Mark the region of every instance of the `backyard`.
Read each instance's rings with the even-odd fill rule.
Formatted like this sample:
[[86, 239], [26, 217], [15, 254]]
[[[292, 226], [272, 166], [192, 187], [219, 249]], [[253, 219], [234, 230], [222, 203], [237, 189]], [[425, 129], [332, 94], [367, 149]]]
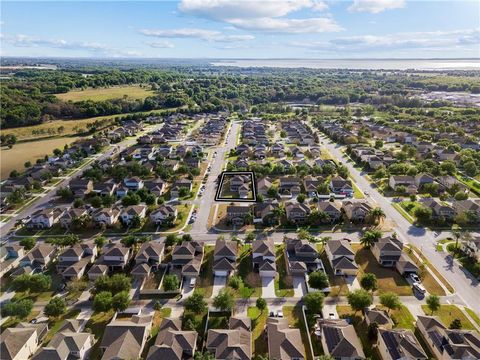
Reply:
[[[441, 305], [439, 309], [433, 313], [433, 315], [439, 317], [440, 321], [448, 328], [454, 319], [459, 319], [462, 325], [462, 329], [467, 330], [477, 330], [474, 326], [457, 306], [453, 305]], [[430, 309], [429, 309], [427, 305], [422, 305], [422, 309], [426, 315], [431, 315], [432, 313]]]
[[268, 309], [264, 309], [262, 313], [257, 307], [248, 307], [247, 313], [250, 318], [252, 322], [252, 351], [256, 356], [268, 354], [268, 344], [266, 339], [264, 335], [264, 330], [268, 314]]
[[274, 282], [275, 288], [275, 292], [277, 297], [290, 297], [294, 295], [293, 285], [293, 281], [291, 276], [287, 274], [285, 254], [285, 245], [275, 246], [276, 255], [276, 259], [277, 275]]

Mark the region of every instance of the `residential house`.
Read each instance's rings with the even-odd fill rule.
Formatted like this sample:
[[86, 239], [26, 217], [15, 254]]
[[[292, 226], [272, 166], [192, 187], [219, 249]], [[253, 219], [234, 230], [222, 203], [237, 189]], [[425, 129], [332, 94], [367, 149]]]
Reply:
[[440, 203], [436, 199], [432, 198], [422, 198], [421, 201], [422, 205], [432, 210], [432, 219], [439, 220], [443, 219], [444, 220], [453, 220], [454, 216], [455, 216], [455, 212], [454, 208], [448, 205]]
[[301, 189], [300, 188], [301, 182], [299, 178], [297, 177], [287, 176], [289, 177], [281, 177], [280, 180], [279, 192], [283, 194], [286, 193], [292, 194], [290, 195], [295, 196], [299, 194]]
[[136, 359], [141, 357], [142, 352], [150, 333], [152, 321], [152, 315], [133, 315], [130, 320], [112, 320], [106, 327], [100, 344], [100, 348], [103, 355], [101, 360], [120, 359]]
[[349, 197], [353, 196], [354, 191], [352, 182], [348, 179], [344, 179], [340, 176], [336, 176], [331, 179], [329, 186], [332, 192], [336, 194], [345, 195]]
[[64, 250], [58, 257], [58, 262], [56, 266], [57, 270], [62, 276], [66, 280], [78, 279], [83, 276], [88, 265], [93, 262], [97, 254], [97, 250], [96, 245], [92, 242], [84, 242], [86, 243], [77, 244]]
[[403, 360], [408, 359], [425, 360], [429, 359], [427, 355], [411, 330], [403, 329], [385, 329], [381, 328], [378, 330], [377, 343], [377, 348], [382, 360]]
[[307, 195], [312, 198], [317, 196], [317, 187], [323, 183], [323, 179], [317, 178], [309, 175], [304, 178], [303, 183], [304, 188]]
[[317, 327], [320, 332], [320, 339], [324, 353], [336, 359], [347, 360], [361, 360], [366, 358], [362, 348], [362, 345], [352, 325], [344, 319], [323, 319], [321, 318], [317, 320]]
[[478, 261], [480, 261], [480, 236], [475, 236], [470, 238], [463, 242], [462, 241], [461, 247], [462, 251], [466, 253], [468, 256], [472, 257]]
[[289, 202], [285, 203], [285, 208], [287, 219], [291, 222], [295, 223], [296, 224], [301, 224], [305, 222], [307, 220], [308, 216], [311, 212], [310, 208], [306, 204], [302, 203], [292, 202]]
[[355, 254], [353, 250], [350, 245], [350, 242], [346, 239], [341, 240], [330, 240], [326, 243], [325, 247], [325, 251], [328, 259], [331, 265], [335, 275], [354, 276], [358, 273], [358, 266], [355, 261]]
[[265, 226], [272, 226], [278, 224], [279, 219], [277, 214], [275, 212], [279, 207], [279, 203], [275, 200], [271, 201], [265, 201], [260, 203], [256, 203], [253, 207], [254, 223], [262, 222]]
[[217, 239], [215, 244], [214, 255], [213, 271], [215, 276], [227, 276], [231, 273], [236, 269], [236, 261], [237, 257], [238, 247], [237, 243], [233, 241], [228, 241]]
[[144, 183], [142, 179], [138, 177], [132, 177], [130, 178], [125, 178], [124, 180], [124, 184], [128, 189], [137, 190], [142, 189], [144, 185]]
[[424, 185], [428, 184], [432, 184], [436, 182], [435, 181], [434, 177], [428, 174], [422, 173], [418, 173], [420, 174], [415, 175], [414, 180], [415, 178], [415, 184], [418, 189], [421, 189]]
[[214, 355], [215, 359], [222, 360], [234, 359], [239, 360], [248, 360], [252, 359], [251, 323], [250, 317], [241, 317], [231, 316], [229, 320], [229, 329], [209, 329], [207, 334], [206, 349]]
[[107, 275], [108, 271], [108, 266], [106, 265], [98, 264], [94, 264], [89, 270], [87, 273], [89, 280], [95, 281], [97, 278], [102, 276]]
[[163, 243], [153, 241], [149, 241], [142, 244], [135, 257], [135, 264], [141, 264], [145, 263], [155, 269], [158, 267], [161, 262], [164, 255], [164, 247], [165, 247]]
[[399, 259], [396, 263], [395, 266], [397, 270], [401, 275], [406, 276], [413, 273], [417, 274], [419, 272], [419, 268], [417, 266], [410, 258], [407, 254], [403, 253], [402, 254]]
[[365, 312], [365, 321], [368, 326], [371, 324], [375, 323], [377, 324], [379, 328], [386, 329], [392, 329], [394, 324], [392, 320], [389, 316], [386, 311], [383, 310], [366, 308], [364, 314]]
[[477, 220], [474, 222], [479, 222], [480, 220], [480, 200], [476, 200], [466, 199], [468, 200], [455, 201], [453, 202], [453, 206], [456, 215], [464, 215], [466, 216], [470, 214], [469, 218]]
[[327, 214], [331, 223], [336, 222], [340, 220], [342, 216], [341, 205], [341, 203], [336, 201], [333, 202], [329, 201], [319, 201], [317, 204], [317, 208], [319, 212], [322, 212]]
[[59, 208], [47, 208], [43, 209], [40, 209], [34, 212], [31, 216], [31, 220], [27, 223], [27, 227], [37, 229], [46, 229], [51, 228], [54, 224], [58, 223], [60, 219], [64, 212], [64, 210]]
[[288, 266], [287, 267], [287, 272], [291, 275], [305, 276], [308, 273], [319, 269], [323, 269], [323, 265], [319, 257], [319, 255], [315, 246], [306, 240], [301, 240], [297, 238], [287, 238], [285, 240], [285, 252]]
[[274, 244], [273, 239], [268, 238], [265, 240], [255, 240], [252, 244], [252, 264], [254, 269], [258, 271], [261, 277], [275, 277], [276, 275], [275, 252], [275, 248]]
[[183, 331], [181, 327], [181, 320], [178, 318], [164, 318], [161, 324], [154, 344], [149, 350], [147, 360], [158, 360], [156, 359], [174, 360], [193, 359], [195, 353], [198, 334], [196, 331]]
[[144, 219], [146, 215], [147, 207], [146, 205], [132, 205], [123, 209], [120, 215], [121, 220], [123, 224], [128, 225], [136, 218], [139, 218], [140, 220]]
[[95, 224], [99, 226], [111, 226], [117, 223], [118, 220], [120, 215], [120, 210], [117, 208], [100, 208], [92, 214], [92, 218]]
[[228, 205], [227, 208], [227, 222], [235, 226], [243, 226], [248, 220], [252, 215], [252, 211], [250, 206], [249, 206]]
[[71, 208], [67, 210], [66, 210], [60, 218], [59, 220], [61, 227], [67, 229], [71, 227], [72, 226], [72, 222], [76, 221], [76, 219], [86, 218], [90, 215], [89, 214], [88, 210], [85, 208]]
[[192, 191], [192, 181], [188, 179], [180, 179], [175, 182], [170, 190], [171, 198], [178, 198], [180, 197], [180, 193], [182, 188], [187, 190], [185, 191], [189, 192]]
[[152, 222], [158, 226], [171, 222], [172, 223], [176, 220], [178, 213], [178, 211], [176, 207], [172, 205], [161, 205], [160, 207], [155, 210], [151, 213], [150, 214], [150, 219]]
[[48, 329], [47, 324], [39, 324], [21, 323], [14, 327], [6, 328], [0, 335], [0, 350], [1, 358], [7, 360], [22, 360], [29, 359], [35, 352], [47, 333]]
[[381, 266], [390, 267], [394, 267], [399, 260], [402, 254], [403, 247], [403, 243], [397, 238], [393, 236], [388, 236], [382, 238], [375, 242], [371, 248], [372, 253], [378, 262]]
[[113, 196], [118, 185], [114, 180], [110, 180], [105, 182], [101, 182], [94, 184], [94, 188], [93, 191], [97, 194], [101, 196]]
[[431, 352], [437, 359], [448, 360], [480, 359], [480, 336], [474, 331], [470, 330], [451, 330], [446, 328], [437, 317], [427, 316], [418, 316], [416, 324], [421, 335], [427, 344]]
[[54, 246], [47, 243], [43, 243], [37, 245], [20, 260], [20, 266], [23, 267], [29, 266], [33, 269], [38, 268], [45, 269], [47, 266], [54, 258], [56, 250]]
[[402, 175], [391, 175], [389, 179], [389, 185], [391, 189], [395, 190], [399, 186], [404, 186], [405, 188], [409, 188], [409, 186], [412, 190], [414, 186], [416, 190], [418, 188], [415, 184], [415, 178], [414, 176]]
[[348, 220], [355, 223], [359, 223], [364, 222], [367, 217], [372, 209], [371, 205], [365, 200], [346, 200], [348, 201], [343, 201], [342, 206], [343, 204], [343, 210]]
[[96, 341], [93, 334], [86, 332], [58, 331], [49, 342], [47, 346], [45, 346], [41, 349], [33, 356], [32, 360], [54, 360], [52, 359], [65, 360], [75, 359], [84, 360], [89, 359], [90, 351]]
[[102, 256], [98, 259], [97, 264], [100, 265], [100, 264], [105, 265], [112, 271], [119, 270], [123, 270], [130, 260], [132, 254], [132, 250], [120, 243], [112, 243], [105, 245], [102, 249]]
[[165, 191], [165, 182], [159, 178], [157, 178], [153, 180], [146, 180], [144, 183], [144, 187], [150, 191], [150, 192], [158, 197], [163, 195]]
[[69, 188], [73, 193], [74, 197], [78, 197], [82, 198], [93, 191], [93, 181], [88, 179], [72, 179], [69, 184]]
[[269, 178], [262, 178], [257, 181], [257, 192], [263, 196], [266, 197], [268, 196], [268, 191], [272, 186], [273, 185]]
[[173, 267], [180, 268], [182, 276], [191, 277], [196, 277], [199, 275], [203, 258], [204, 251], [203, 247], [203, 243], [195, 241], [185, 241], [180, 244], [174, 247], [172, 253], [172, 259], [171, 263]]
[[306, 353], [300, 330], [296, 328], [292, 328], [289, 324], [288, 319], [284, 318], [278, 318], [268, 317], [266, 324], [266, 328], [268, 343], [268, 358], [271, 360], [301, 360], [306, 359]]

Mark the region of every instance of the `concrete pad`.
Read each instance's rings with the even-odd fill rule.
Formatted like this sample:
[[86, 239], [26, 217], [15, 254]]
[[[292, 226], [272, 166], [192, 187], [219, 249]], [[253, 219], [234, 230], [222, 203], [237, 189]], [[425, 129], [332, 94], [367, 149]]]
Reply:
[[299, 298], [301, 298], [307, 293], [305, 281], [305, 278], [301, 276], [294, 276], [293, 279], [293, 285], [294, 293], [294, 297]]
[[322, 311], [323, 317], [329, 319], [327, 318], [331, 318], [338, 319], [339, 317], [336, 308], [336, 304], [324, 304]]
[[190, 286], [191, 277], [184, 277], [183, 284], [181, 292], [183, 300], [185, 298], [187, 298], [193, 294], [195, 288]]
[[346, 276], [345, 279], [346, 283], [348, 287], [349, 291], [354, 291], [360, 289], [361, 289], [361, 287], [357, 277], [353, 276]]
[[212, 297], [213, 297], [217, 296], [222, 289], [226, 287], [227, 277], [223, 276], [215, 276], [214, 279], [214, 281], [212, 293]]
[[274, 298], [276, 297], [275, 292], [274, 277], [262, 277], [262, 297], [265, 298]]

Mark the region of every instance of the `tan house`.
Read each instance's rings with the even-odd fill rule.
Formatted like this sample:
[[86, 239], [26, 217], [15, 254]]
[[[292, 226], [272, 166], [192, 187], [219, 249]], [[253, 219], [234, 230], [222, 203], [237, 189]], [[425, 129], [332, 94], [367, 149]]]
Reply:
[[325, 251], [328, 259], [333, 270], [335, 275], [355, 276], [358, 272], [358, 266], [355, 261], [355, 253], [351, 247], [349, 241], [345, 239], [341, 240], [331, 240], [326, 243], [325, 247]]
[[268, 358], [271, 360], [302, 360], [306, 358], [305, 346], [302, 340], [301, 334], [299, 329], [290, 327], [287, 318], [277, 318], [269, 317], [267, 320], [266, 327], [268, 342]]
[[320, 331], [320, 339], [324, 353], [336, 359], [347, 360], [361, 360], [366, 358], [362, 348], [362, 345], [357, 335], [353, 326], [344, 319], [318, 319], [317, 326]]
[[348, 220], [355, 223], [364, 222], [367, 217], [372, 209], [372, 207], [367, 201], [363, 200], [348, 200], [343, 202], [343, 209]]
[[227, 360], [231, 359], [242, 360], [248, 360], [252, 359], [251, 321], [249, 317], [238, 317], [232, 316], [229, 320], [229, 329], [209, 329], [207, 337], [206, 346], [207, 351], [211, 352], [217, 360]]
[[24, 360], [29, 359], [32, 354], [34, 354], [40, 344], [45, 336], [48, 330], [47, 324], [39, 324], [21, 323], [13, 328], [7, 328], [0, 334], [0, 353], [2, 360]]

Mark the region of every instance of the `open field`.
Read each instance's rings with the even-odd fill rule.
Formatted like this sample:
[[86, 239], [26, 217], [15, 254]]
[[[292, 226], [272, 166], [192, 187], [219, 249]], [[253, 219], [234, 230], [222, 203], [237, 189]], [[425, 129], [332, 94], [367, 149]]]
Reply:
[[124, 98], [125, 96], [131, 99], [143, 99], [149, 96], [154, 96], [154, 92], [138, 85], [131, 86], [117, 86], [105, 88], [90, 88], [82, 90], [75, 90], [60, 94], [56, 94], [56, 97], [64, 101], [74, 101], [72, 102], [89, 100], [96, 101], [102, 101], [112, 99]]
[[[453, 320], [458, 319], [460, 320], [462, 325], [462, 329], [467, 330], [476, 330], [474, 326], [457, 306], [453, 305], [441, 305], [439, 310], [435, 311], [433, 315], [438, 316], [441, 322], [447, 327], [449, 327]], [[422, 309], [426, 315], [431, 315], [431, 311], [427, 305], [422, 305]]]
[[37, 159], [42, 158], [47, 154], [51, 155], [55, 148], [63, 149], [64, 145], [72, 143], [78, 139], [78, 137], [65, 137], [61, 138], [56, 138], [38, 141], [33, 143], [31, 142], [21, 143], [14, 145], [12, 149], [2, 148], [0, 152], [0, 164], [1, 162], [0, 171], [2, 180], [7, 178], [12, 170], [24, 171], [24, 162], [30, 161], [33, 165]]

